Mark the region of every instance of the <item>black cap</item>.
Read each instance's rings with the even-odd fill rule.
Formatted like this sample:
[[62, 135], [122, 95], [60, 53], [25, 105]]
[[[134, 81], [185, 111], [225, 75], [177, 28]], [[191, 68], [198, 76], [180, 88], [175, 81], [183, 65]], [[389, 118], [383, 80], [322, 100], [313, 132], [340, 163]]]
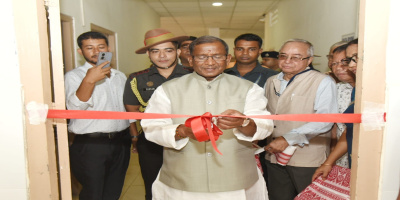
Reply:
[[197, 39], [197, 37], [193, 36], [189, 36], [189, 38], [180, 42], [179, 41], [178, 48], [180, 48], [182, 43], [186, 41], [193, 41]]
[[263, 58], [265, 57], [269, 57], [278, 59], [279, 52], [273, 51], [265, 51], [261, 53], [261, 57]]

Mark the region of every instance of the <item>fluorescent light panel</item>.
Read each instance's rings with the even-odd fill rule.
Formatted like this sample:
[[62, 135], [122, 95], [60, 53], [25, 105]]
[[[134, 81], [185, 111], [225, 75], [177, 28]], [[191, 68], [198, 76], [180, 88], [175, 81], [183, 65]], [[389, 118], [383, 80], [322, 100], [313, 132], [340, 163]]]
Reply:
[[214, 6], [220, 6], [224, 5], [220, 2], [215, 2], [211, 4]]

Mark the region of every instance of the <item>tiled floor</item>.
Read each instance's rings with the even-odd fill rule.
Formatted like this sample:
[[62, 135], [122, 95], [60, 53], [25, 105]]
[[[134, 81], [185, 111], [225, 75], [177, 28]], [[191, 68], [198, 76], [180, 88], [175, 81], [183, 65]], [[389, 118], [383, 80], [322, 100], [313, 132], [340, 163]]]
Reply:
[[140, 168], [138, 160], [138, 154], [136, 153], [131, 153], [131, 158], [130, 162], [125, 179], [125, 181], [120, 200], [145, 200], [145, 193], [144, 184], [143, 180], [141, 176]]
[[[121, 195], [120, 200], [145, 200], [145, 192], [143, 180], [141, 176], [140, 168], [138, 160], [138, 154], [136, 153], [131, 153], [130, 163], [127, 172], [123, 189]], [[73, 196], [73, 200], [79, 200], [78, 196]]]

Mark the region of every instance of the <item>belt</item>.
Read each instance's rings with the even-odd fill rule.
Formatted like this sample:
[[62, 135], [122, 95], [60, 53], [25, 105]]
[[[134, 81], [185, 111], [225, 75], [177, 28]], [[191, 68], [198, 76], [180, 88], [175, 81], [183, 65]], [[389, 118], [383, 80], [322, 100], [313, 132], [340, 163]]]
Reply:
[[82, 134], [79, 136], [85, 137], [96, 138], [105, 137], [111, 139], [112, 139], [120, 135], [128, 130], [129, 129], [124, 129], [124, 130], [117, 132], [111, 132], [107, 133], [103, 132], [96, 132], [92, 133]]

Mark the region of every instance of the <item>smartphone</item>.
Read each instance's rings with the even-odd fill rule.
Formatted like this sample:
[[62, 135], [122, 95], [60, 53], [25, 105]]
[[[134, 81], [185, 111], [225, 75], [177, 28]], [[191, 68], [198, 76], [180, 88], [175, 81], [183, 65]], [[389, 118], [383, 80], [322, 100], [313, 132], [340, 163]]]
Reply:
[[112, 56], [112, 52], [99, 52], [98, 59], [96, 66], [97, 66], [107, 61], [111, 62], [102, 67], [103, 68], [109, 67], [111, 63]]

